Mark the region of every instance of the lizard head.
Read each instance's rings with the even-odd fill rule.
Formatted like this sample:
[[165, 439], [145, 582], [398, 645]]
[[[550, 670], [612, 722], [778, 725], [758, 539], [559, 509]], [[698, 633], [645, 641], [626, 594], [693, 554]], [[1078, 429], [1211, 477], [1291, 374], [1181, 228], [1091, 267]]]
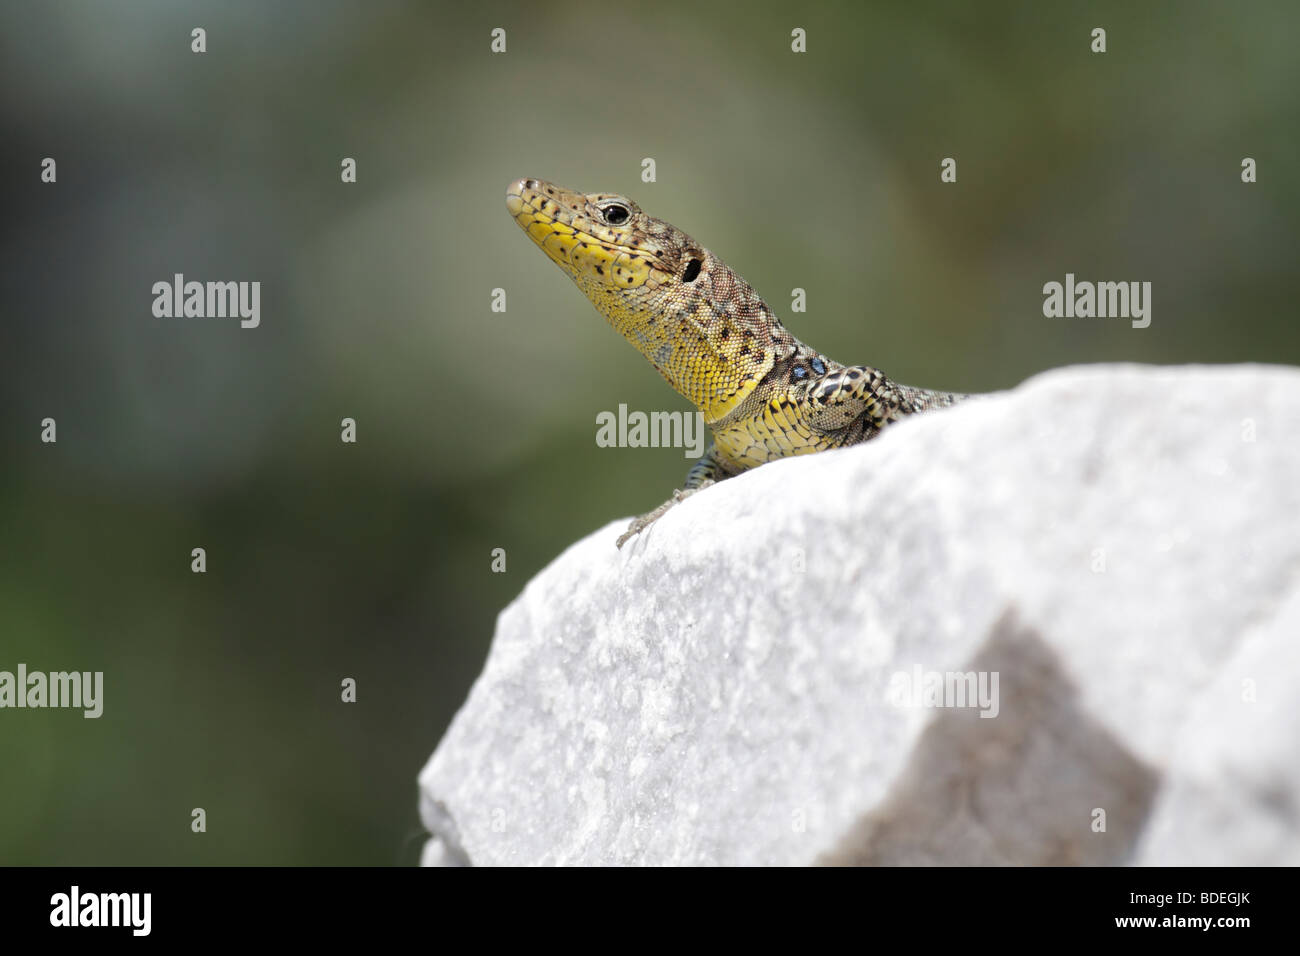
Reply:
[[744, 400], [774, 363], [778, 336], [788, 336], [757, 294], [721, 261], [680, 230], [643, 212], [632, 200], [618, 194], [575, 192], [545, 181], [520, 178], [507, 187], [506, 206], [518, 225], [578, 286], [608, 321], [650, 360], [671, 385], [700, 408], [710, 422], [719, 420]]
[[507, 189], [507, 208], [527, 235], [592, 298], [616, 296], [629, 301], [676, 281], [694, 281], [703, 267], [705, 254], [689, 237], [667, 224], [649, 217], [628, 197], [607, 193], [581, 194], [542, 180], [520, 179]]

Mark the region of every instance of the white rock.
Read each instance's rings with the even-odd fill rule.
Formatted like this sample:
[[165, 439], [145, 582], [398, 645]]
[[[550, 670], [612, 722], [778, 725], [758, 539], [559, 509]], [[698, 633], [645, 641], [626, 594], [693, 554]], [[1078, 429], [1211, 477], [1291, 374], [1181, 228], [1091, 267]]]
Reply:
[[[1300, 371], [1266, 366], [1184, 367], [1091, 366], [1048, 372], [1009, 392], [904, 421], [864, 446], [772, 463], [689, 498], [619, 552], [613, 544], [627, 520], [616, 521], [573, 546], [542, 571], [501, 615], [486, 668], [420, 777], [422, 818], [433, 835], [424, 862], [490, 864], [1115, 863], [1300, 864]], [[997, 673], [996, 708], [903, 706], [899, 696], [918, 673]]]

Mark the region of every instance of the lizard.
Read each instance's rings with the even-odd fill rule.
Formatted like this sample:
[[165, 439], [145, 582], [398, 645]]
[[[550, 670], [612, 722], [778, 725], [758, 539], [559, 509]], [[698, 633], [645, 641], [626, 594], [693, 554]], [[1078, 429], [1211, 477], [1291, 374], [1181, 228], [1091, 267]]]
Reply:
[[668, 502], [633, 521], [616, 543], [619, 548], [679, 502], [717, 482], [773, 460], [857, 444], [874, 438], [889, 424], [909, 415], [948, 406], [970, 396], [899, 384], [872, 366], [843, 366], [794, 337], [746, 281], [695, 240], [667, 222], [649, 216], [627, 197], [610, 193], [580, 193], [537, 179], [519, 179], [507, 186], [506, 207], [520, 228], [573, 280], [599, 312], [701, 413], [714, 439]]

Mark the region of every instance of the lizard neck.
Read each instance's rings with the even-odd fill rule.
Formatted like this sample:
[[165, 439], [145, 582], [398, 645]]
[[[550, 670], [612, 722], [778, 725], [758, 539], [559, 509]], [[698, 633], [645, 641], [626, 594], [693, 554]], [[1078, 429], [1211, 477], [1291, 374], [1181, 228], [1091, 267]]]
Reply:
[[654, 275], [636, 295], [604, 294], [600, 288], [584, 289], [614, 328], [651, 362], [672, 387], [695, 405], [711, 425], [728, 417], [748, 399], [777, 364], [786, 360], [802, 347], [748, 284], [710, 252], [703, 250], [703, 263], [695, 280], [688, 284], [676, 281], [655, 282]]

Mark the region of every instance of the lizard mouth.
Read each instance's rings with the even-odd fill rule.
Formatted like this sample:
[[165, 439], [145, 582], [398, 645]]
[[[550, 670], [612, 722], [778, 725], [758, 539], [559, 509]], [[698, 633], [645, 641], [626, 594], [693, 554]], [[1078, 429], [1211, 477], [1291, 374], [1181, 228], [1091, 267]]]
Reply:
[[653, 251], [620, 242], [614, 230], [593, 220], [587, 212], [588, 197], [536, 179], [519, 179], [509, 184], [506, 194], [507, 209], [520, 227], [549, 257], [574, 277], [584, 276], [600, 284], [622, 289], [642, 286], [650, 269], [658, 267], [658, 257]]
[[548, 225], [558, 225], [596, 242], [594, 230], [588, 227], [589, 218], [585, 211], [586, 197], [536, 179], [522, 179], [514, 181], [507, 189], [506, 204], [509, 212], [524, 229], [529, 225], [520, 217]]

